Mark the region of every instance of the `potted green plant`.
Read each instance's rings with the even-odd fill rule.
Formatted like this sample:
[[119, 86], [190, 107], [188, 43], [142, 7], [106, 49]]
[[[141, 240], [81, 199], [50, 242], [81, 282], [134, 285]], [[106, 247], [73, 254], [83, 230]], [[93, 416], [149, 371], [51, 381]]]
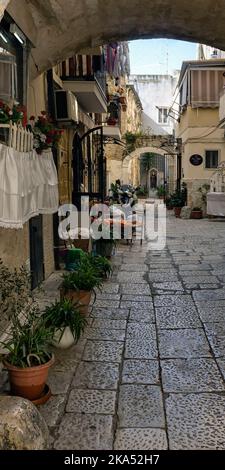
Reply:
[[102, 282], [102, 278], [96, 273], [96, 269], [92, 266], [88, 264], [82, 263], [76, 271], [68, 273], [63, 275], [63, 280], [62, 284], [60, 288], [60, 292], [61, 300], [64, 298], [69, 298], [75, 305], [79, 304], [79, 308], [81, 313], [87, 314], [92, 292], [96, 288], [101, 288]]
[[43, 402], [50, 396], [49, 390], [45, 391], [45, 385], [47, 378], [49, 368], [53, 363], [54, 359], [49, 349], [49, 344], [52, 334], [46, 325], [32, 297], [30, 286], [30, 275], [24, 266], [17, 269], [11, 270], [0, 259], [0, 300], [1, 322], [4, 326], [6, 332], [4, 341], [1, 342], [5, 351], [4, 364], [8, 370], [12, 393], [22, 397]]
[[171, 205], [173, 206], [175, 215], [178, 219], [180, 216], [181, 210], [182, 208], [185, 204], [183, 196], [181, 192], [180, 191], [176, 191], [171, 197]]
[[199, 207], [194, 207], [191, 212], [191, 219], [202, 219], [202, 209]]
[[88, 263], [95, 268], [97, 274], [100, 278], [107, 279], [110, 275], [112, 272], [112, 266], [110, 260], [103, 256], [96, 254], [92, 253], [88, 254], [84, 253], [85, 256], [82, 255], [81, 259], [82, 261], [80, 262], [84, 262]]
[[63, 300], [57, 301], [51, 305], [46, 307], [45, 311], [43, 313], [43, 317], [45, 320], [47, 326], [52, 332], [52, 341], [53, 345], [61, 349], [65, 349], [68, 348], [78, 341], [86, 325], [86, 318], [79, 312], [79, 307], [74, 305], [69, 299], [64, 298]]
[[160, 199], [164, 199], [166, 192], [166, 191], [163, 185], [162, 185], [158, 187], [157, 188], [157, 195], [159, 198]]
[[28, 304], [19, 316], [15, 313], [11, 316], [9, 332], [6, 340], [1, 342], [4, 348], [8, 353], [3, 360], [4, 366], [8, 369], [11, 392], [15, 395], [34, 401], [42, 397], [45, 387], [49, 369], [54, 361], [54, 357], [49, 348], [50, 341], [52, 336], [52, 332], [46, 325], [45, 321], [36, 306], [32, 304]]

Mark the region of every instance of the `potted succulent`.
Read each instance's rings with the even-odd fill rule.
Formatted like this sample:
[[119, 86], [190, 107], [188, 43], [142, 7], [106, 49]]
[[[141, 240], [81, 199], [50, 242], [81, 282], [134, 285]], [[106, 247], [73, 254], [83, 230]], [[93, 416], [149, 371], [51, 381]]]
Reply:
[[51, 330], [47, 328], [45, 321], [36, 306], [32, 304], [28, 304], [24, 309], [21, 315], [12, 314], [8, 337], [5, 341], [1, 343], [8, 354], [4, 357], [3, 362], [4, 366], [8, 369], [11, 392], [15, 395], [34, 401], [41, 398], [43, 396], [49, 369], [54, 361], [54, 357], [49, 349], [49, 345], [52, 334]]
[[86, 325], [86, 320], [84, 316], [80, 312], [78, 307], [73, 304], [71, 300], [64, 298], [63, 300], [57, 301], [51, 305], [46, 307], [45, 311], [43, 313], [43, 317], [45, 320], [47, 326], [52, 332], [52, 341], [53, 345], [61, 349], [65, 349], [68, 348], [78, 341]]
[[79, 267], [76, 271], [68, 273], [63, 275], [63, 280], [62, 284], [60, 288], [60, 294], [61, 300], [64, 298], [69, 298], [75, 305], [79, 304], [79, 309], [82, 314], [87, 314], [92, 292], [96, 288], [101, 288], [102, 282], [102, 278], [96, 273], [96, 269], [92, 266], [87, 263], [81, 263]]
[[202, 219], [202, 209], [198, 207], [194, 207], [191, 212], [191, 219]]

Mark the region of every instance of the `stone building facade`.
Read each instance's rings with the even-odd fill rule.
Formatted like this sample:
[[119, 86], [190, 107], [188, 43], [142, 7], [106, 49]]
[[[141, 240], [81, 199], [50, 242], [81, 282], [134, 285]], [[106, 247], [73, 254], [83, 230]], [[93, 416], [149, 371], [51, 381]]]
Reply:
[[188, 198], [188, 204], [192, 206], [202, 206], [201, 194], [199, 188], [206, 184], [210, 184], [211, 177], [220, 162], [225, 160], [225, 147], [224, 130], [219, 127], [220, 120], [219, 115], [220, 95], [223, 89], [223, 74], [225, 71], [225, 62], [222, 58], [218, 60], [196, 61], [184, 62], [182, 68], [179, 81], [180, 101], [180, 114], [176, 130], [176, 136], [182, 140], [182, 181], [187, 184]]

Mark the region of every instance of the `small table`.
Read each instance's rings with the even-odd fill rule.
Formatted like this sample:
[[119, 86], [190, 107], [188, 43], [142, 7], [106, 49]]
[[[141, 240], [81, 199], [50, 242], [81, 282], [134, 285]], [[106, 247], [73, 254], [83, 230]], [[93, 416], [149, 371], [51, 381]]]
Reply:
[[207, 194], [207, 214], [216, 216], [225, 217], [225, 193], [223, 192], [211, 192]]

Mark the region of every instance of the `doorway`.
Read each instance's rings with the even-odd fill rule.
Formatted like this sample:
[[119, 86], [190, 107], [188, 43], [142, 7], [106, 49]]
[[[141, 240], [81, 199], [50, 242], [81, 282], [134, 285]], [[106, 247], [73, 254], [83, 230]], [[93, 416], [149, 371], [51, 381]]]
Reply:
[[30, 243], [30, 258], [31, 280], [31, 288], [33, 289], [37, 287], [44, 279], [44, 261], [43, 238], [43, 224], [42, 215], [39, 215], [32, 218], [29, 223]]

